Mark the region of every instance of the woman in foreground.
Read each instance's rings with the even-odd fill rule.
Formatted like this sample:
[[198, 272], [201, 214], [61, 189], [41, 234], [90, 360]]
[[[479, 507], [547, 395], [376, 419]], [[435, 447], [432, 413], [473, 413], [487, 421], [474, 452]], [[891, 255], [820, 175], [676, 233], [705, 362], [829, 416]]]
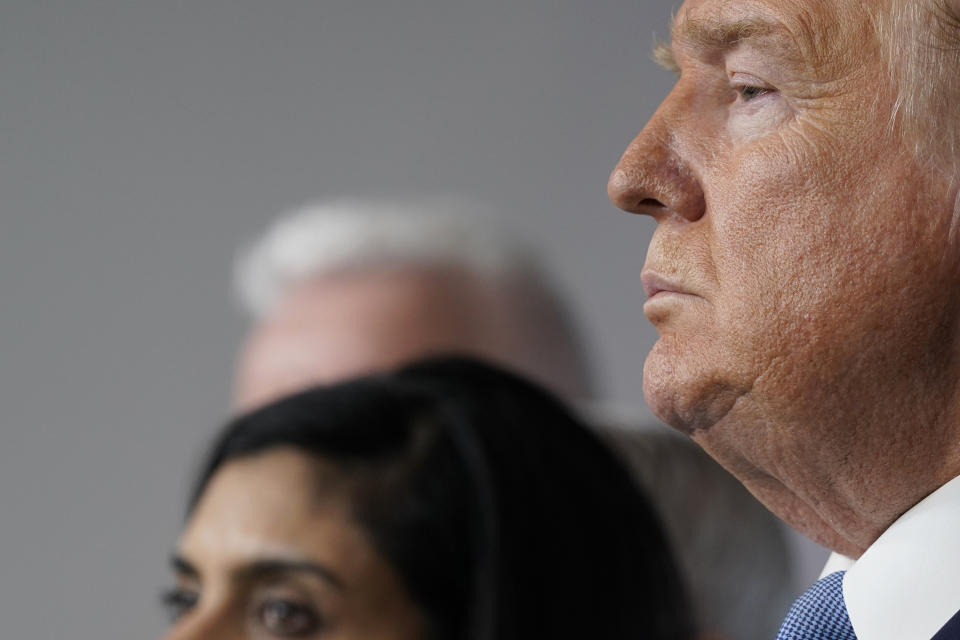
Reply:
[[468, 359], [447, 358], [421, 362], [390, 373], [303, 392], [232, 421], [214, 445], [199, 478], [173, 564], [177, 585], [163, 596], [173, 622], [167, 640], [300, 638], [309, 639], [458, 640], [617, 639], [685, 640], [693, 636], [688, 608], [664, 537], [649, 506], [617, 459], [564, 407], [541, 389], [509, 373]]

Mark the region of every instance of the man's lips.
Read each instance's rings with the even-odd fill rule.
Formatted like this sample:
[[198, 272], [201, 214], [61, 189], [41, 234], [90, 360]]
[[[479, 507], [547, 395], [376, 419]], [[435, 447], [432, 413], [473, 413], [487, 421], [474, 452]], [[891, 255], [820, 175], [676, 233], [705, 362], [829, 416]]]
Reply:
[[676, 293], [685, 294], [690, 293], [682, 285], [669, 278], [652, 271], [644, 271], [641, 275], [641, 282], [648, 299], [662, 293]]

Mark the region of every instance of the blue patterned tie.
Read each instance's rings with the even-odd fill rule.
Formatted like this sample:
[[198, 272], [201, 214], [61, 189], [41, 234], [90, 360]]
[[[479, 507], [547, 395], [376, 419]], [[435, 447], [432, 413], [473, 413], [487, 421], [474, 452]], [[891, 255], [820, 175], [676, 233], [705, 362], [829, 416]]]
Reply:
[[795, 601], [788, 612], [777, 636], [777, 640], [856, 640], [845, 606], [842, 589], [843, 570], [830, 574], [819, 580]]

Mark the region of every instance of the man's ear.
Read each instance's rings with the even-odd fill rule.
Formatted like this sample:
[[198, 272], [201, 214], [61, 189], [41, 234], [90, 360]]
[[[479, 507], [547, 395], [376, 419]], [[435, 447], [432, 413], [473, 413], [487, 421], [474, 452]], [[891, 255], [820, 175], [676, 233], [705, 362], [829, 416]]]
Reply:
[[958, 166], [954, 174], [954, 181], [955, 199], [953, 213], [953, 218], [955, 226], [959, 220], [960, 222], [960, 166]]

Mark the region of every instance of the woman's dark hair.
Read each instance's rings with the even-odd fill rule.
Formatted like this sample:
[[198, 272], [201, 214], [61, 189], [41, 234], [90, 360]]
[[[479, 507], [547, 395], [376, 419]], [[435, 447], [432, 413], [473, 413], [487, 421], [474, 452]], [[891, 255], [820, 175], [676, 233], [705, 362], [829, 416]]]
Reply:
[[652, 509], [618, 459], [556, 399], [532, 383], [499, 369], [467, 358], [437, 358], [416, 363], [398, 370], [299, 393], [232, 421], [215, 443], [200, 476], [191, 503], [191, 511], [215, 471], [227, 461], [287, 445], [335, 464], [346, 478], [352, 514], [399, 576], [426, 616], [429, 640], [528, 640], [532, 638], [609, 640], [685, 640], [693, 636], [691, 613], [664, 535]]

